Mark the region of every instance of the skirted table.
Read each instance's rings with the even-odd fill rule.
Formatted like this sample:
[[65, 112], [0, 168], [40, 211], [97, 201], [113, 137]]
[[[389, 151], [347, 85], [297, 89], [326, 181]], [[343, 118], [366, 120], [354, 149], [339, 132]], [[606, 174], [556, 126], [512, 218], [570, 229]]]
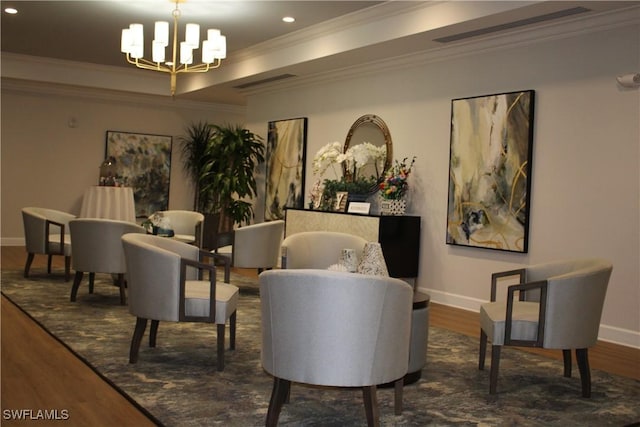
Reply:
[[128, 187], [98, 186], [92, 186], [85, 191], [83, 198], [79, 217], [86, 218], [99, 218], [136, 222], [134, 197], [132, 188]]

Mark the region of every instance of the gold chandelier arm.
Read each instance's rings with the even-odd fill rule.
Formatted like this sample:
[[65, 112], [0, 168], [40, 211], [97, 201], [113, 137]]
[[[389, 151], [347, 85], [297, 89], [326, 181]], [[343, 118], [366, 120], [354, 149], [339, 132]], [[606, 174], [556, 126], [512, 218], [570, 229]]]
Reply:
[[128, 53], [126, 56], [127, 62], [134, 65], [139, 68], [143, 69], [170, 73], [172, 70], [168, 67], [158, 63], [147, 60], [143, 58], [136, 59], [136, 58], [132, 59]]
[[212, 69], [218, 68], [221, 64], [221, 59], [216, 59], [215, 63], [209, 64], [203, 63], [195, 65], [182, 65], [174, 71], [177, 73], [186, 73], [197, 72], [201, 73], [206, 72]]

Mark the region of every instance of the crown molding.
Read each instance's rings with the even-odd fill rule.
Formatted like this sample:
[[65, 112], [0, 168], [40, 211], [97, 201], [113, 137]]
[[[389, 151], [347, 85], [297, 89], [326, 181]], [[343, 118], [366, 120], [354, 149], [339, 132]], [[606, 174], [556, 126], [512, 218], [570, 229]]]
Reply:
[[169, 109], [171, 110], [178, 109], [203, 110], [212, 113], [228, 113], [242, 115], [246, 114], [246, 107], [242, 106], [189, 100], [174, 99], [164, 96], [137, 94], [107, 89], [91, 88], [60, 84], [18, 79], [3, 77], [0, 84], [3, 93], [21, 93], [40, 97], [44, 96], [73, 98], [74, 99], [85, 99], [99, 102]]
[[[244, 49], [233, 54], [233, 61], [241, 61], [300, 45], [316, 39], [352, 28], [374, 23], [400, 15], [411, 13], [425, 8], [424, 2], [386, 2], [361, 10], [347, 14], [271, 39]], [[428, 4], [429, 8], [445, 2], [441, 1], [433, 1]]]
[[242, 93], [248, 96], [262, 94], [314, 85], [347, 80], [360, 77], [376, 75], [418, 66], [507, 49], [525, 47], [556, 40], [560, 40], [627, 26], [640, 25], [640, 6], [629, 6], [631, 7], [589, 16], [578, 16], [559, 22], [550, 22], [532, 29], [522, 28], [485, 36], [435, 48], [361, 64], [353, 66], [289, 80], [285, 80], [243, 90]]

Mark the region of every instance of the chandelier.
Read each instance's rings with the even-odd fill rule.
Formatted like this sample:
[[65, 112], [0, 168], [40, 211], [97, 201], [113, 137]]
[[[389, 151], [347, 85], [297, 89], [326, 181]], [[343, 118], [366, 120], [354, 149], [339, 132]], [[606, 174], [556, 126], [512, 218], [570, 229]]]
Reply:
[[185, 0], [173, 0], [176, 5], [172, 13], [173, 17], [172, 46], [170, 59], [166, 60], [166, 49], [169, 45], [169, 21], [155, 21], [154, 38], [152, 45], [152, 60], [144, 59], [144, 46], [143, 25], [138, 23], [131, 24], [128, 29], [122, 29], [121, 46], [121, 52], [126, 54], [127, 62], [139, 68], [149, 70], [169, 73], [170, 79], [171, 96], [175, 95], [177, 75], [181, 73], [203, 73], [220, 66], [222, 59], [226, 59], [226, 37], [222, 35], [218, 29], [207, 29], [207, 39], [202, 41], [201, 63], [194, 64], [194, 51], [198, 49], [200, 37], [200, 28], [198, 24], [187, 23], [185, 30], [185, 40], [180, 43], [180, 50], [178, 56], [178, 21], [181, 14], [178, 5]]

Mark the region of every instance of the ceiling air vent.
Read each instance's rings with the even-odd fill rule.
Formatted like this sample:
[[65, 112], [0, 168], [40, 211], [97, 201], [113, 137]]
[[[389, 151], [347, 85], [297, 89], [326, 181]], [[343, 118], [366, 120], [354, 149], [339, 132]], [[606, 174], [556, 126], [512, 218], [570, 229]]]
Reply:
[[583, 13], [590, 11], [590, 9], [583, 7], [575, 7], [573, 8], [567, 9], [515, 21], [480, 29], [461, 33], [434, 39], [434, 41], [442, 43], [447, 43], [461, 40], [469, 38], [524, 26], [534, 24]]
[[283, 74], [251, 82], [244, 83], [233, 87], [239, 89], [244, 89], [260, 85], [277, 81], [287, 79], [292, 77], [296, 77], [296, 75], [290, 74]]

